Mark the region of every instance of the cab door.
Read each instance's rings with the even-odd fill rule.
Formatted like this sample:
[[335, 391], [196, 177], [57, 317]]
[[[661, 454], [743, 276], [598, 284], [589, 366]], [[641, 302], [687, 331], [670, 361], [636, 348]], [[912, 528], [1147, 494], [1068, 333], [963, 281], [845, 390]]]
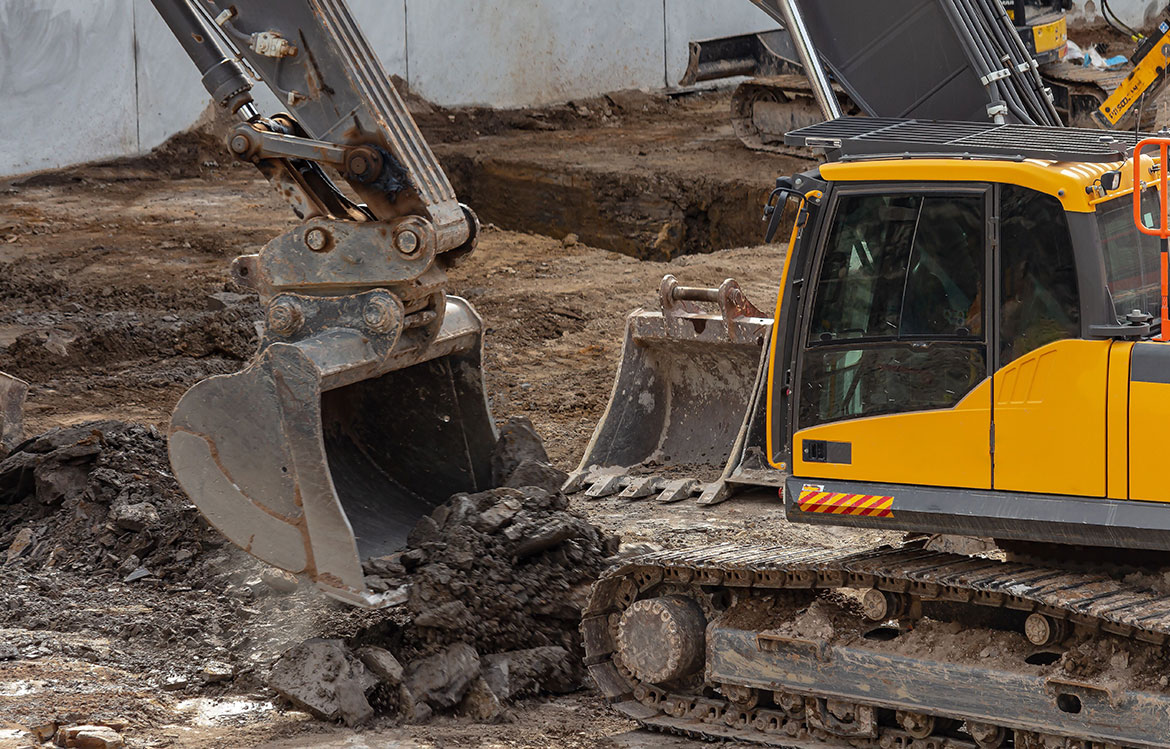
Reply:
[[1108, 378], [1111, 341], [1081, 339], [1081, 303], [1073, 242], [1066, 214], [1058, 198], [1022, 187], [998, 185], [998, 239], [996, 243], [996, 285], [994, 407], [994, 489], [1007, 491], [1104, 497], [1106, 493], [1106, 443]]
[[977, 184], [913, 184], [837, 187], [832, 194], [828, 221], [806, 304], [795, 378], [796, 401], [792, 475], [800, 477], [990, 489], [992, 478], [990, 445], [991, 415], [989, 304], [991, 187]]

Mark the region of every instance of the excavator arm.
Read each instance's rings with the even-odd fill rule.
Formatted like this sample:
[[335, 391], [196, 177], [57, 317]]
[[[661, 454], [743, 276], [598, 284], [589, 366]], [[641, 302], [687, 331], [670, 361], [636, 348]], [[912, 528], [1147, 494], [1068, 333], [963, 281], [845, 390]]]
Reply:
[[[474, 250], [478, 224], [472, 211], [458, 202], [452, 186], [342, 0], [152, 1], [196, 66], [213, 101], [239, 118], [227, 141], [234, 156], [256, 165], [302, 221], [255, 254], [236, 258], [232, 277], [257, 291], [267, 314], [257, 354], [242, 371], [196, 383], [175, 407], [170, 430], [171, 462], [179, 483], [209, 520], [232, 541], [270, 564], [311, 577], [329, 595], [365, 606], [383, 603], [363, 582], [362, 561], [399, 549], [416, 521], [455, 492], [487, 489], [495, 430], [486, 402], [482, 372], [482, 322], [467, 301], [448, 295], [445, 269]], [[288, 110], [264, 115], [251, 96], [252, 79], [263, 80]]]

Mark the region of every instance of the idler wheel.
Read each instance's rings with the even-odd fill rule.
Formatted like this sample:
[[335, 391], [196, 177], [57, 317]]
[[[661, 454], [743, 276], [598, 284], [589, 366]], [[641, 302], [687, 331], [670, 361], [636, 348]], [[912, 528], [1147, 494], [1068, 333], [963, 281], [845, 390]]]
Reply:
[[692, 674], [704, 666], [706, 620], [699, 603], [678, 595], [636, 601], [622, 615], [618, 626], [617, 643], [622, 662], [641, 681], [653, 684], [666, 683]]

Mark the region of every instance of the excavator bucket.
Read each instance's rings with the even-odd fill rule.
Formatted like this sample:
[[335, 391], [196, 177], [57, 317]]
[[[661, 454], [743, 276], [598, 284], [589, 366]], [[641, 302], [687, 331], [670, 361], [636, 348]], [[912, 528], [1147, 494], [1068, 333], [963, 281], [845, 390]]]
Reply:
[[[376, 291], [352, 297], [298, 299], [307, 330], [282, 340], [269, 332], [251, 364], [236, 374], [213, 377], [197, 384], [181, 399], [171, 421], [170, 456], [177, 480], [210, 522], [236, 544], [273, 566], [310, 576], [331, 596], [364, 606], [378, 606], [390, 601], [364, 587], [362, 562], [400, 549], [416, 522], [455, 493], [488, 489], [495, 432], [486, 401], [481, 366], [482, 322], [465, 300], [449, 297], [438, 334], [419, 357], [388, 356], [402, 331], [401, 307], [394, 308], [387, 293]], [[380, 321], [376, 331], [364, 330], [370, 308], [390, 312], [391, 324]], [[275, 307], [291, 300], [277, 298]]]
[[[766, 372], [772, 320], [754, 307], [735, 280], [728, 279], [718, 288], [684, 288], [669, 274], [660, 286], [661, 309], [657, 311], [637, 310], [628, 317], [621, 361], [609, 403], [579, 465], [566, 484], [566, 491], [584, 491], [589, 497], [654, 498], [661, 502], [674, 502], [698, 495], [700, 504], [714, 504], [727, 498], [739, 484], [780, 486], [780, 474], [764, 460]], [[718, 312], [704, 312], [696, 303], [716, 305]]]

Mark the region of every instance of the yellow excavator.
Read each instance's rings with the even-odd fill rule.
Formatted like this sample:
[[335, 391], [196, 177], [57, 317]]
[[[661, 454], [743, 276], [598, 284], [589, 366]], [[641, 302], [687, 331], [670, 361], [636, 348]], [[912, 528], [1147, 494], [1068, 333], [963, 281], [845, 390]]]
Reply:
[[[1160, 571], [1170, 544], [1170, 492], [1161, 476], [1161, 429], [1170, 414], [1170, 349], [1166, 347], [1166, 141], [1145, 148], [1136, 135], [1012, 124], [844, 118], [789, 133], [788, 144], [825, 151], [827, 163], [777, 183], [769, 232], [779, 229], [782, 199], [796, 210], [774, 319], [769, 319], [732, 283], [700, 290], [663, 280], [660, 310], [633, 315], [611, 405], [572, 484], [598, 496], [681, 498], [697, 489], [652, 472], [685, 461], [723, 469], [702, 494], [713, 503], [735, 482], [779, 486], [790, 520], [909, 532], [920, 537], [886, 548], [717, 547], [657, 553], [626, 561], [596, 583], [581, 625], [588, 668], [615, 709], [649, 727], [788, 746], [905, 749], [1170, 747], [1170, 597]], [[198, 382], [177, 405], [168, 435], [174, 475], [198, 507], [229, 539], [271, 564], [309, 577], [331, 596], [369, 607], [389, 603], [363, 583], [362, 561], [400, 547], [415, 521], [454, 493], [489, 487], [495, 434], [480, 369], [483, 324], [467, 302], [447, 293], [446, 269], [473, 251], [477, 231], [342, 0], [152, 1], [199, 69], [214, 100], [240, 119], [227, 140], [232, 152], [264, 173], [303, 221], [231, 269], [236, 280], [258, 289], [267, 317], [258, 353], [243, 371]], [[264, 117], [249, 94], [259, 77], [290, 110]], [[648, 475], [613, 464], [638, 459]]]
[[[832, 121], [789, 133], [789, 143], [826, 150], [829, 162], [780, 183], [777, 193], [800, 205], [783, 268], [765, 382], [767, 460], [788, 474], [782, 494], [791, 522], [910, 532], [923, 538], [884, 548], [811, 549], [730, 545], [650, 554], [610, 571], [596, 584], [582, 624], [589, 669], [616, 710], [648, 726], [712, 738], [732, 738], [785, 746], [920, 747], [1170, 747], [1170, 594], [1159, 576], [1170, 557], [1170, 488], [1163, 477], [1160, 439], [1170, 415], [1170, 347], [1166, 343], [1166, 139], [1138, 142], [1133, 134], [1101, 139], [1101, 131], [863, 118]], [[960, 555], [960, 536], [979, 552]]]

